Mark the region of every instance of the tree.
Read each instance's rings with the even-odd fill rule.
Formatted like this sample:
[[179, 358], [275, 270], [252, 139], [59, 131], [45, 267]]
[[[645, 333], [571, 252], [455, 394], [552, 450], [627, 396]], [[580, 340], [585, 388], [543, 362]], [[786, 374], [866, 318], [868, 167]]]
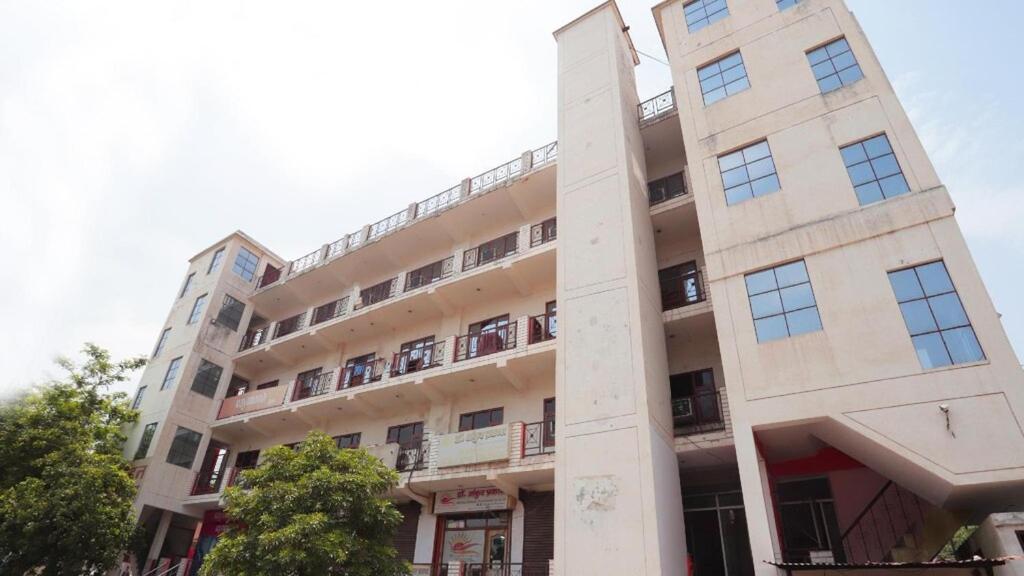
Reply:
[[321, 432], [313, 431], [296, 451], [282, 446], [269, 449], [261, 466], [242, 473], [240, 486], [228, 488], [225, 497], [229, 525], [203, 563], [200, 576], [318, 576], [333, 575], [356, 576], [394, 576], [408, 574], [408, 565], [398, 558], [391, 541], [402, 516], [385, 496], [397, 484], [398, 476], [377, 458], [360, 449], [339, 449], [333, 440]]
[[65, 378], [53, 381], [0, 406], [0, 574], [22, 575], [29, 572], [46, 576], [65, 576], [102, 573], [115, 565], [122, 550], [127, 548], [136, 532], [132, 504], [136, 491], [129, 463], [122, 455], [123, 427], [137, 419], [124, 393], [107, 393], [109, 385], [126, 381], [130, 373], [146, 364], [143, 358], [113, 362], [108, 351], [88, 343], [83, 350], [87, 361], [80, 366], [65, 357], [56, 361], [67, 373]]

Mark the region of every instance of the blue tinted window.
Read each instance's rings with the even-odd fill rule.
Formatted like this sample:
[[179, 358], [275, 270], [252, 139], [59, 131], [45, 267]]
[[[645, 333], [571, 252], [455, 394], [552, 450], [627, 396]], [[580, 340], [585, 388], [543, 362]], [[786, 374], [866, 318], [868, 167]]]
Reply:
[[804, 261], [799, 261], [756, 273], [748, 274], [745, 279], [758, 342], [764, 342], [821, 330], [822, 325]]
[[780, 10], [784, 10], [797, 4], [800, 0], [776, 0], [777, 6]]
[[725, 0], [696, 0], [689, 3], [684, 6], [684, 13], [688, 30], [692, 33], [728, 16], [728, 8]]
[[746, 89], [750, 86], [742, 57], [740, 52], [736, 52], [698, 69], [698, 76], [705, 105], [709, 105], [731, 95]]
[[823, 94], [853, 83], [862, 78], [863, 74], [845, 38], [841, 38], [822, 47], [808, 52], [808, 59], [815, 77]]
[[921, 364], [925, 369], [985, 360], [984, 354], [943, 262], [941, 261], [889, 273], [889, 278]]
[[885, 134], [842, 147], [840, 151], [860, 204], [864, 205], [908, 192], [909, 188]]
[[247, 281], [252, 281], [255, 275], [259, 260], [259, 258], [245, 247], [240, 247], [238, 254], [232, 268], [233, 272]]
[[732, 205], [759, 196], [765, 195], [779, 190], [780, 186], [775, 166], [766, 140], [718, 158], [727, 204]]

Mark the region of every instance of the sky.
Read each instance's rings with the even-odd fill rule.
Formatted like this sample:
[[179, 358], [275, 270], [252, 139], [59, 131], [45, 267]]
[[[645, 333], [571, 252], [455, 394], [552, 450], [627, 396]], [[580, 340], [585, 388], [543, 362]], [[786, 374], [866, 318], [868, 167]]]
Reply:
[[[594, 6], [598, 0], [441, 1], [437, 2], [300, 1], [0, 1], [0, 240], [4, 247], [0, 292], [0, 397], [59, 374], [51, 362], [59, 354], [74, 355], [87, 340], [110, 349], [118, 357], [150, 352], [192, 255], [238, 228], [290, 260], [556, 137], [556, 45], [551, 32]], [[1014, 169], [1024, 156], [1024, 115], [1018, 102], [1022, 87], [1018, 22], [1024, 21], [1024, 2], [988, 0], [985, 10], [968, 10], [953, 0], [847, 0], [863, 26], [958, 208], [956, 214], [1017, 352], [1024, 351], [1024, 301], [1019, 297], [1024, 261], [1024, 185]], [[620, 0], [621, 9], [644, 61], [636, 70], [642, 99], [669, 89], [671, 78], [650, 10], [653, 0]]]

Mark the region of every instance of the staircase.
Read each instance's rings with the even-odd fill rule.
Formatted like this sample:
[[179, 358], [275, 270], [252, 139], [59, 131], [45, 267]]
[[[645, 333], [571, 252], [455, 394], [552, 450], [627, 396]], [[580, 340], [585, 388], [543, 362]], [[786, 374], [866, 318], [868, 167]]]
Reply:
[[889, 562], [919, 562], [932, 560], [964, 525], [964, 518], [955, 513], [932, 506], [912, 492], [888, 480], [842, 534], [841, 540], [846, 562], [859, 564]]

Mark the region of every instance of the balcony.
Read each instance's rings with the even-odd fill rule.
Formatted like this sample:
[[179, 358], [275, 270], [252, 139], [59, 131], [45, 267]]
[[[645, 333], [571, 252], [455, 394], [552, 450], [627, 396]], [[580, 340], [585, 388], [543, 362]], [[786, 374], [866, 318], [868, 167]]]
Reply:
[[517, 346], [517, 322], [513, 321], [505, 325], [496, 327], [456, 337], [454, 360], [456, 362], [477, 358], [513, 349]]
[[675, 174], [649, 182], [648, 185], [648, 193], [649, 205], [653, 207], [675, 198], [685, 196], [688, 192], [684, 172], [680, 172]]
[[306, 327], [306, 313], [304, 312], [281, 321], [277, 323], [274, 332], [273, 339], [283, 338], [284, 337], [299, 331]]
[[385, 358], [377, 358], [369, 361], [353, 363], [345, 367], [341, 381], [339, 384], [339, 390], [342, 390], [380, 381], [388, 370], [388, 365]]
[[536, 456], [537, 455], [554, 453], [555, 449], [555, 419], [550, 419], [539, 422], [523, 424], [522, 457]]
[[528, 322], [528, 344], [533, 344], [553, 340], [557, 334], [557, 317], [555, 313], [551, 313], [530, 317]]
[[288, 386], [277, 386], [276, 387], [252, 391], [241, 395], [226, 397], [222, 402], [217, 418], [222, 419], [229, 418], [240, 415], [264, 410], [283, 405], [287, 396]]
[[465, 272], [487, 264], [505, 259], [516, 254], [518, 250], [519, 233], [514, 232], [501, 237], [484, 243], [479, 246], [465, 250], [463, 254], [462, 269]]
[[[693, 270], [663, 275], [660, 281], [663, 309], [665, 311], [672, 310], [704, 302], [706, 297], [701, 270]], [[670, 269], [661, 272], [666, 272]]]
[[687, 396], [675, 397], [671, 399], [673, 422], [676, 437], [711, 432], [725, 429], [726, 423], [722, 408], [723, 402], [723, 390], [719, 389], [712, 392], [700, 393]]
[[224, 476], [230, 474], [232, 470], [219, 470], [196, 472], [189, 495], [192, 496], [203, 496], [216, 494], [220, 493]]
[[347, 314], [349, 306], [349, 296], [344, 297], [317, 307], [313, 310], [311, 326], [314, 326], [342, 316]]
[[292, 400], [296, 401], [323, 395], [333, 391], [336, 375], [336, 371], [332, 371], [326, 372], [320, 372], [298, 377], [295, 382]]
[[641, 127], [657, 122], [661, 119], [669, 116], [677, 110], [676, 101], [674, 94], [674, 88], [669, 90], [650, 99], [640, 103], [638, 106], [638, 114]]
[[264, 327], [248, 330], [242, 339], [239, 350], [241, 352], [261, 345], [265, 343], [269, 340], [269, 326], [264, 326]]
[[393, 355], [390, 371], [391, 377], [415, 373], [442, 365], [445, 351], [445, 341], [435, 341], [418, 348], [397, 353]]
[[530, 232], [530, 246], [535, 247], [553, 241], [557, 238], [557, 218], [552, 218], [541, 223], [532, 226]]

